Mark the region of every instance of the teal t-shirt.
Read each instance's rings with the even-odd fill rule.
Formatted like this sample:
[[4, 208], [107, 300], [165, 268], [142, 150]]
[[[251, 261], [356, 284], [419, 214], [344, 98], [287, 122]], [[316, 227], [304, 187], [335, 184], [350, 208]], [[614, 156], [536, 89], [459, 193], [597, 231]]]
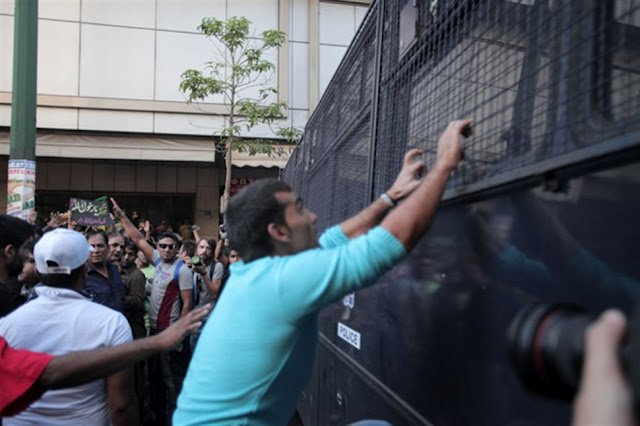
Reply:
[[353, 291], [371, 284], [406, 254], [405, 248], [393, 235], [383, 228], [376, 227], [363, 236], [349, 240], [337, 226], [327, 230], [320, 240], [321, 248], [305, 251], [296, 255], [262, 258], [246, 264], [239, 262], [231, 266], [231, 274], [224, 291], [203, 330], [188, 370], [173, 418], [174, 425], [230, 424], [237, 425], [285, 425], [294, 411], [299, 395], [311, 376], [318, 336], [317, 314], [320, 309]]

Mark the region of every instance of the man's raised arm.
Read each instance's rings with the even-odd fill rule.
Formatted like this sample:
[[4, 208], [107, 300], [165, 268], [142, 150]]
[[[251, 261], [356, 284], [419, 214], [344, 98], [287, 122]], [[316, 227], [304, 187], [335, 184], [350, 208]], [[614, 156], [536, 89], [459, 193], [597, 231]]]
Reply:
[[414, 191], [421, 182], [414, 177], [424, 169], [424, 164], [421, 160], [414, 161], [415, 156], [422, 154], [422, 150], [416, 149], [412, 149], [405, 154], [403, 166], [394, 183], [382, 196], [378, 198], [369, 206], [354, 216], [340, 223], [340, 228], [349, 239], [354, 238], [365, 233], [379, 224], [391, 208]]
[[153, 265], [153, 247], [147, 242], [145, 238], [131, 221], [113, 198], [110, 198], [115, 216], [119, 218], [123, 223], [126, 235], [128, 236], [145, 255], [148, 261]]
[[420, 183], [410, 196], [400, 205], [382, 220], [381, 226], [393, 234], [404, 246], [409, 251], [414, 248], [417, 243], [431, 225], [450, 174], [456, 167], [460, 160], [460, 137], [463, 127], [470, 125], [471, 120], [458, 120], [450, 123], [445, 131], [441, 136], [438, 143], [436, 163], [433, 168]]

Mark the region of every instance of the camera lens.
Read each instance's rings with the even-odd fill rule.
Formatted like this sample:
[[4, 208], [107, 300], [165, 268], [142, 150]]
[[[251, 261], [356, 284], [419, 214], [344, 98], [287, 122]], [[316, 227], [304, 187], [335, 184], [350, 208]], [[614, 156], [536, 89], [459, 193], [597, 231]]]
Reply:
[[526, 307], [514, 318], [508, 330], [507, 337], [510, 356], [517, 372], [524, 383], [530, 390], [547, 396], [570, 401], [575, 395], [579, 382], [583, 359], [585, 330], [593, 319], [583, 309], [570, 305], [533, 304]]
[[[586, 329], [595, 318], [582, 309], [574, 305], [558, 304], [538, 304], [527, 305], [518, 313], [509, 326], [507, 333], [507, 340], [510, 358], [520, 379], [528, 389], [544, 396], [566, 400], [570, 400], [574, 397], [578, 387], [583, 363]], [[637, 305], [633, 315], [629, 318], [626, 337], [621, 344], [619, 350], [621, 365], [632, 387], [636, 416], [640, 419], [640, 305]]]

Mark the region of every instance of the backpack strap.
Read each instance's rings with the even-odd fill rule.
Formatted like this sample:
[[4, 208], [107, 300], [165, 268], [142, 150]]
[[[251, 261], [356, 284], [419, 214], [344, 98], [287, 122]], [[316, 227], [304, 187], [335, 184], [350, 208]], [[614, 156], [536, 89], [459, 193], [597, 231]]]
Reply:
[[174, 271], [174, 276], [173, 278], [175, 283], [178, 287], [179, 289], [179, 273], [181, 268], [184, 264], [185, 263], [181, 260], [179, 260]]
[[[181, 268], [184, 264], [183, 260], [179, 260], [177, 264], [175, 270], [174, 268], [173, 280], [178, 287], [179, 287], [179, 273]], [[155, 261], [156, 269], [160, 266], [161, 262], [162, 264], [162, 259], [160, 258]]]
[[197, 286], [197, 275], [194, 273], [192, 273], [192, 309], [196, 307], [197, 306], [199, 299], [198, 295], [199, 297]]

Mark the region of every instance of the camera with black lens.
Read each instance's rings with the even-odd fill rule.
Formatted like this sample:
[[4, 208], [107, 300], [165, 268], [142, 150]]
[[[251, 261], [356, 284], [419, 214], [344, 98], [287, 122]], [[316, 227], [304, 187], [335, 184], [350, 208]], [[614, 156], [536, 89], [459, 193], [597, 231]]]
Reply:
[[[586, 329], [596, 318], [583, 309], [574, 305], [562, 304], [546, 304], [538, 303], [526, 306], [513, 319], [507, 331], [507, 339], [510, 358], [520, 379], [528, 389], [540, 395], [569, 401], [573, 399], [579, 386], [584, 356]], [[627, 335], [619, 349], [621, 365], [633, 389], [636, 414], [640, 405], [640, 309], [636, 308], [628, 324]]]

